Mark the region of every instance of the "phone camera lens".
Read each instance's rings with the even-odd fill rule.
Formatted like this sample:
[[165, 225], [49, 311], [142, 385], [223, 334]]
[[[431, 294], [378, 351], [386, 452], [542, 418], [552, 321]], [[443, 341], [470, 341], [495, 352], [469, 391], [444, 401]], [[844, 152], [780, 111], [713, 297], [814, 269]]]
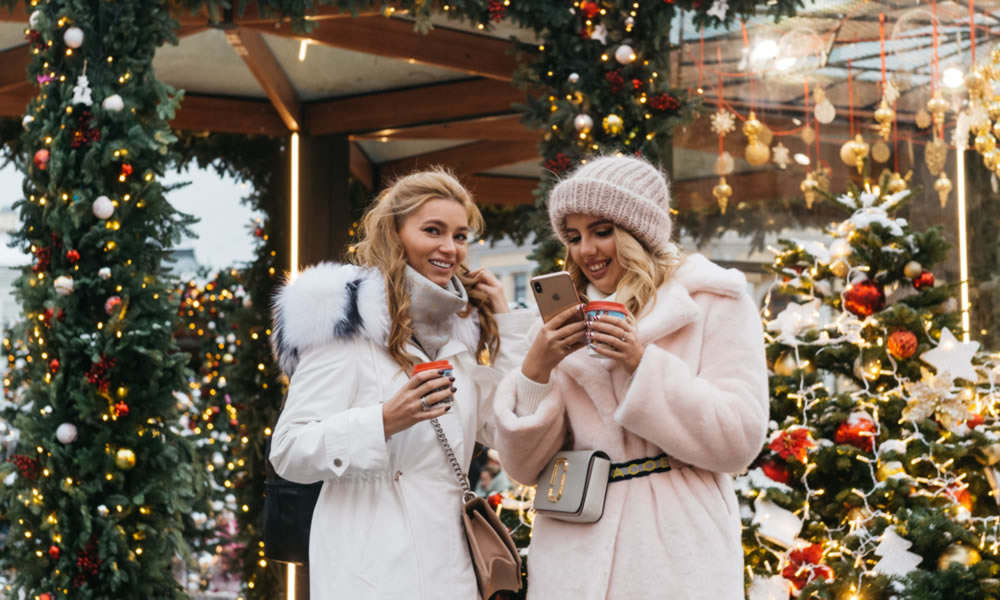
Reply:
[[534, 288], [537, 293], [541, 293], [542, 291], [542, 287], [540, 283], [538, 282], [534, 282]]

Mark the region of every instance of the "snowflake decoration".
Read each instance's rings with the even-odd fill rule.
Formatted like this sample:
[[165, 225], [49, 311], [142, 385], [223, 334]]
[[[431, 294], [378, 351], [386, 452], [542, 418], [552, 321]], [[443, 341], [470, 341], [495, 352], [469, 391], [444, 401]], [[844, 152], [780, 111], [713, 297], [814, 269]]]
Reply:
[[883, 90], [883, 96], [889, 105], [894, 104], [899, 97], [900, 93], [898, 89], [892, 81], [888, 81], [885, 86]]
[[733, 114], [726, 110], [720, 109], [719, 111], [711, 116], [711, 130], [718, 135], [723, 136], [735, 130], [735, 120]]
[[907, 404], [902, 413], [903, 420], [918, 423], [934, 416], [943, 426], [954, 432], [960, 427], [962, 422], [973, 416], [970, 407], [975, 395], [967, 393], [953, 393], [953, 378], [949, 372], [937, 375], [922, 367], [922, 377], [920, 381], [903, 383], [908, 396]]
[[785, 170], [790, 162], [790, 153], [789, 149], [779, 142], [777, 145], [772, 148], [773, 161], [780, 169]]

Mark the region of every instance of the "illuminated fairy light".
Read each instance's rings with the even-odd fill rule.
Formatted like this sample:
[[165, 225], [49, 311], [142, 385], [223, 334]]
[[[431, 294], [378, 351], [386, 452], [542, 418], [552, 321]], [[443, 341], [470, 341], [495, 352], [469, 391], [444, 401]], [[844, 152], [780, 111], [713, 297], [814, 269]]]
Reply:
[[291, 204], [290, 211], [290, 222], [291, 226], [290, 237], [290, 275], [292, 279], [298, 275], [299, 251], [299, 155], [300, 151], [299, 144], [299, 134], [295, 131], [291, 136], [290, 169], [291, 177], [290, 200]]
[[300, 43], [299, 53], [298, 54], [298, 58], [299, 62], [304, 62], [306, 57], [307, 49], [310, 40], [304, 39]]
[[957, 199], [958, 223], [958, 229], [960, 280], [960, 304], [962, 331], [962, 340], [967, 343], [970, 339], [970, 317], [969, 282], [966, 212], [966, 190], [964, 156], [964, 151], [958, 149], [956, 156]]
[[294, 600], [296, 592], [295, 586], [296, 572], [296, 565], [293, 563], [288, 563], [287, 576], [287, 596], [288, 600]]

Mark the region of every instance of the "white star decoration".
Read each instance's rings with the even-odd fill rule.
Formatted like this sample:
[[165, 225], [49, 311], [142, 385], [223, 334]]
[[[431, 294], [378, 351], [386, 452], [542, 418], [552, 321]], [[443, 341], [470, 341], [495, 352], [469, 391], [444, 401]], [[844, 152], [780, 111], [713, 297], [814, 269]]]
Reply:
[[711, 116], [711, 130], [717, 135], [725, 135], [735, 130], [735, 121], [732, 113], [724, 109], [720, 109], [719, 111]]
[[772, 148], [773, 161], [780, 169], [785, 170], [787, 167], [790, 161], [789, 149], [779, 142], [777, 145]]
[[956, 378], [961, 378], [973, 383], [977, 381], [978, 377], [971, 360], [979, 348], [979, 342], [961, 342], [952, 334], [948, 328], [943, 328], [941, 333], [939, 346], [920, 355], [921, 360], [933, 366], [939, 374], [946, 371]]
[[607, 45], [607, 37], [608, 33], [606, 27], [602, 24], [598, 24], [594, 29], [590, 36], [590, 39], [600, 41], [603, 45]]
[[819, 317], [820, 299], [815, 299], [807, 303], [799, 304], [792, 302], [774, 319], [767, 323], [767, 330], [778, 332], [780, 338], [788, 342], [792, 341], [801, 331], [819, 326]]

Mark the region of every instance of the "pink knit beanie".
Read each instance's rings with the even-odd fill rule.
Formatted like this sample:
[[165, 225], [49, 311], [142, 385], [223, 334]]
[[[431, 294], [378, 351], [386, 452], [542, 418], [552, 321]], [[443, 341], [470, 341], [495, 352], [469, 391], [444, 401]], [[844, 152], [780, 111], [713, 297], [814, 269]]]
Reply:
[[672, 224], [669, 212], [669, 183], [662, 172], [644, 159], [628, 156], [605, 156], [590, 161], [574, 170], [569, 176], [558, 183], [551, 193], [548, 204], [549, 216], [553, 230], [564, 244], [568, 244], [565, 223], [566, 215], [577, 214], [604, 217], [626, 230], [652, 250], [665, 250], [670, 240]]

